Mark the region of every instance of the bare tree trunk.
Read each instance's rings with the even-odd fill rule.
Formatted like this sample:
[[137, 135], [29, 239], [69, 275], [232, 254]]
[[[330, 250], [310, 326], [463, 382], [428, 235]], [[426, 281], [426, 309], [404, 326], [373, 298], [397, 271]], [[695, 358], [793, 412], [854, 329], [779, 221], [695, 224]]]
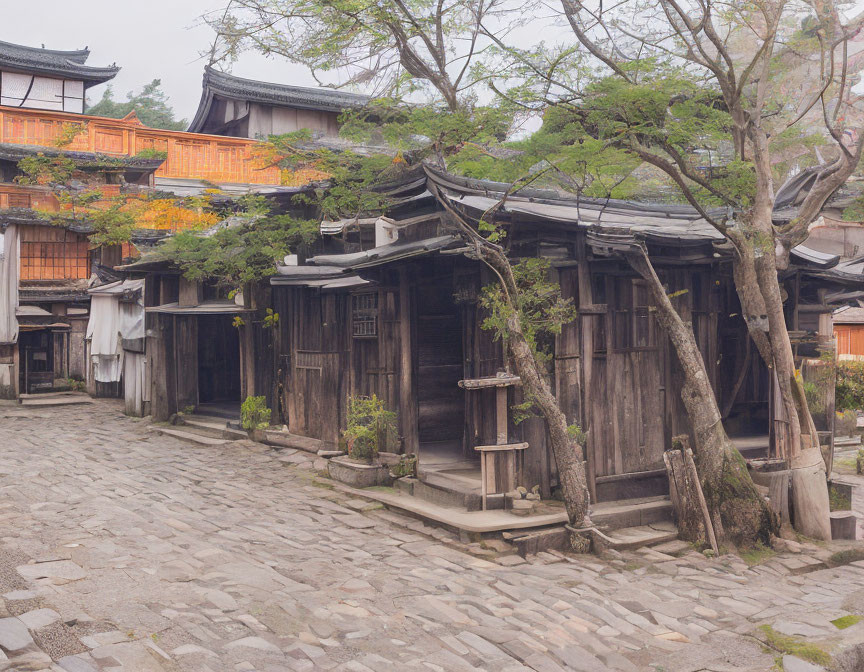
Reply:
[[509, 311], [507, 320], [508, 332], [506, 341], [517, 373], [520, 377], [528, 398], [532, 400], [547, 424], [552, 450], [558, 470], [559, 479], [570, 525], [576, 528], [582, 527], [588, 513], [589, 500], [582, 447], [570, 437], [567, 420], [545, 377], [524, 334], [515, 300], [518, 291], [509, 260], [503, 252], [491, 247], [483, 247], [482, 252], [483, 258], [498, 274]]
[[[509, 310], [506, 342], [527, 397], [532, 400], [547, 424], [551, 446], [558, 470], [559, 481], [570, 526], [574, 528], [581, 528], [587, 523], [590, 500], [586, 477], [583, 451], [581, 446], [570, 437], [566, 418], [546, 379], [522, 328], [516, 298], [519, 292], [509, 259], [501, 248], [479, 235], [450, 204], [430, 180], [428, 187], [451, 217], [461, 236], [474, 251], [497, 275], [504, 299]], [[577, 550], [588, 551], [590, 542], [586, 537], [580, 540], [575, 533], [572, 542]]]
[[[793, 526], [800, 534], [823, 540], [831, 540], [826, 466], [821, 456], [818, 434], [807, 403], [802, 380], [796, 372], [789, 333], [786, 324], [773, 250], [757, 258], [751, 257], [742, 263], [754, 266], [756, 283], [735, 283], [745, 315], [754, 316], [754, 310], [765, 309], [762, 314], [767, 322], [767, 334], [760, 330], [757, 337], [761, 339], [768, 337], [770, 357], [765, 363], [776, 373], [780, 395], [789, 423], [789, 443], [786, 454], [792, 473]], [[752, 318], [747, 321], [752, 336], [758, 320]]]
[[632, 267], [648, 282], [657, 310], [658, 321], [671, 340], [684, 374], [684, 383], [681, 394], [694, 433], [695, 457], [706, 502], [712, 516], [717, 539], [727, 539], [737, 545], [752, 545], [758, 542], [768, 543], [772, 534], [778, 531], [778, 522], [752, 481], [743, 458], [725, 433], [719, 408], [691, 327], [684, 322], [672, 304], [648, 257], [642, 244], [629, 247], [625, 254]]

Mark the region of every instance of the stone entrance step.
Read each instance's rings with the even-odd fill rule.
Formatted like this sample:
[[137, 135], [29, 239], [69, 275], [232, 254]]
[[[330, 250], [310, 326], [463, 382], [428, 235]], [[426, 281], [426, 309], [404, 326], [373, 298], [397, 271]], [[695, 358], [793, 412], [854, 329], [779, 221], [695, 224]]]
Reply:
[[611, 530], [638, 527], [663, 522], [673, 522], [673, 509], [670, 499], [666, 496], [651, 497], [623, 500], [612, 502], [601, 502], [592, 506], [591, 517], [592, 523], [602, 530]]
[[171, 427], [164, 427], [154, 426], [153, 429], [157, 432], [161, 434], [170, 436], [192, 443], [205, 446], [218, 446], [226, 444], [231, 441], [227, 439], [221, 439], [187, 430], [182, 430]]
[[23, 394], [19, 396], [19, 404], [23, 406], [38, 407], [46, 407], [61, 406], [83, 404], [91, 404], [94, 402], [87, 394], [79, 392], [60, 392], [56, 393], [30, 394]]
[[623, 528], [603, 532], [601, 538], [607, 547], [616, 550], [631, 550], [644, 547], [648, 547], [673, 541], [677, 538], [678, 531], [676, 526], [670, 522], [659, 522], [654, 524]]
[[182, 425], [190, 428], [194, 433], [220, 439], [237, 440], [249, 438], [246, 432], [229, 427], [227, 421], [223, 418], [194, 414], [182, 417]]

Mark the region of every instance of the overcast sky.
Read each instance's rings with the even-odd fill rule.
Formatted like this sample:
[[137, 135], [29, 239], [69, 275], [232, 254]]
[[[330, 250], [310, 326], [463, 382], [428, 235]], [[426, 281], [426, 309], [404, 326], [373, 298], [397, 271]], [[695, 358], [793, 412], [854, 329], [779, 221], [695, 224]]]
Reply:
[[[201, 93], [201, 80], [204, 64], [198, 53], [208, 49], [212, 39], [212, 30], [197, 19], [201, 14], [225, 6], [220, 0], [102, 0], [0, 0], [0, 40], [31, 46], [67, 50], [89, 47], [91, 54], [87, 64], [100, 66], [117, 63], [122, 69], [112, 83], [116, 99], [125, 99], [125, 94], [156, 78], [160, 79], [179, 118], [191, 119], [198, 105]], [[315, 87], [315, 81], [304, 67], [246, 52], [231, 71], [236, 75], [255, 79]], [[88, 97], [92, 103], [102, 96], [104, 85], [89, 89]]]

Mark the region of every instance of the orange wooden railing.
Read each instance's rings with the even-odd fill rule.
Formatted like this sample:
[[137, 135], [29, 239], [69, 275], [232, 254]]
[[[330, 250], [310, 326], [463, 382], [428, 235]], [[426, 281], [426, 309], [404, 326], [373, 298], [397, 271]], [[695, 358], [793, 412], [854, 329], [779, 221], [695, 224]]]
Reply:
[[0, 106], [0, 143], [22, 144], [54, 148], [59, 140], [70, 136], [76, 124], [82, 129], [63, 149], [91, 152], [115, 156], [134, 156], [146, 150], [154, 150], [167, 153], [167, 158], [156, 172], [156, 177], [197, 179], [225, 183], [279, 185], [281, 180], [279, 168], [274, 166], [260, 167], [252, 155], [255, 140], [146, 128], [135, 118], [117, 119], [39, 110], [33, 110]]
[[15, 208], [28, 208], [51, 211], [59, 211], [59, 202], [53, 193], [47, 187], [28, 187], [12, 184], [0, 183], [0, 209]]

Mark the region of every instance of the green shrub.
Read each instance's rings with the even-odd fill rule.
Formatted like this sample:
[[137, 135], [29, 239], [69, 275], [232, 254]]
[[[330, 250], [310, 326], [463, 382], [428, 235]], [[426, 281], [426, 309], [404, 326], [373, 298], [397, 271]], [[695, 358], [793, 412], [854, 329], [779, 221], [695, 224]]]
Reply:
[[383, 401], [374, 394], [370, 397], [366, 396], [349, 396], [348, 401], [347, 426], [344, 435], [349, 456], [354, 459], [370, 461], [376, 458], [380, 450], [395, 444], [397, 436], [397, 414], [385, 408]]
[[855, 436], [857, 428], [857, 415], [855, 411], [851, 410], [846, 410], [835, 414], [835, 423], [834, 432], [835, 436]]
[[835, 407], [837, 411], [848, 410], [864, 410], [864, 361], [840, 361], [837, 367], [837, 375]]
[[241, 406], [241, 420], [242, 426], [245, 430], [250, 431], [258, 429], [263, 429], [269, 426], [271, 411], [266, 405], [266, 398], [263, 396], [248, 396]]

